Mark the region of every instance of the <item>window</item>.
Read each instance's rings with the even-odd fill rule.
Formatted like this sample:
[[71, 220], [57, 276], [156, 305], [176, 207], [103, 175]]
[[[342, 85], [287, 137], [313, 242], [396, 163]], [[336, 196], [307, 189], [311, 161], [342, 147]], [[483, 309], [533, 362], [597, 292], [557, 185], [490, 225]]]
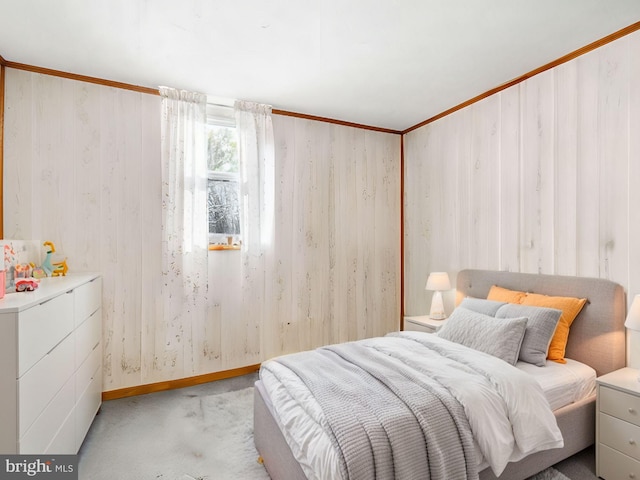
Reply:
[[229, 244], [229, 238], [234, 245], [238, 245], [240, 241], [239, 179], [238, 173], [239, 169], [237, 141], [235, 122], [232, 108], [208, 105], [207, 112], [208, 116], [207, 127], [208, 155], [208, 207], [209, 241], [213, 244]]

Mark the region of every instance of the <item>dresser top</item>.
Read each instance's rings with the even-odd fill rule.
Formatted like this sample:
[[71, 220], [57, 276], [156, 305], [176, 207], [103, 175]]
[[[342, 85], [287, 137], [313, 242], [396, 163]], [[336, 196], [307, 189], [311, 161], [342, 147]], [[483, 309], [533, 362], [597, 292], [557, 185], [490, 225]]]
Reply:
[[67, 291], [74, 289], [99, 277], [100, 275], [96, 273], [73, 273], [66, 276], [58, 277], [48, 277], [40, 280], [39, 286], [36, 290], [28, 292], [17, 292], [5, 294], [4, 298], [0, 299], [0, 314], [19, 312], [46, 301], [59, 295]]

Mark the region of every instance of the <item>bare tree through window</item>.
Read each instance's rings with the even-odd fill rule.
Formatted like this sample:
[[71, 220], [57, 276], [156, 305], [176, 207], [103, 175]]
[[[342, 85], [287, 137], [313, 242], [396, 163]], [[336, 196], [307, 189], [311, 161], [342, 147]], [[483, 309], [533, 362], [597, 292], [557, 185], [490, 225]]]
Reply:
[[226, 243], [226, 238], [232, 235], [236, 241], [240, 234], [239, 191], [238, 176], [238, 163], [237, 140], [235, 127], [220, 125], [210, 124], [208, 128], [208, 208], [209, 232], [211, 241], [215, 243]]

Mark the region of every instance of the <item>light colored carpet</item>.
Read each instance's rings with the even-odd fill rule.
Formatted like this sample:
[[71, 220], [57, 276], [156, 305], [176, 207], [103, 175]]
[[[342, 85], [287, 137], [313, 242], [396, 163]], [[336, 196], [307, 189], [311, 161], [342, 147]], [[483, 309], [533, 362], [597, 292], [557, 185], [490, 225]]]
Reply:
[[105, 402], [81, 450], [79, 460], [79, 480], [86, 480], [159, 480], [205, 480], [270, 479], [263, 467], [257, 461], [258, 455], [253, 442], [253, 387], [246, 387], [231, 391], [208, 392], [205, 385], [184, 389]]
[[[79, 453], [79, 480], [270, 480], [263, 466], [257, 462], [258, 455], [253, 442], [253, 384], [258, 376], [254, 374], [192, 387], [105, 402], [90, 431]], [[528, 480], [582, 480], [589, 477], [582, 475], [591, 469], [588, 458], [569, 462], [569, 469], [560, 467], [569, 477], [552, 468], [542, 472]]]
[[549, 468], [530, 478], [527, 480], [571, 480], [563, 474], [553, 468]]

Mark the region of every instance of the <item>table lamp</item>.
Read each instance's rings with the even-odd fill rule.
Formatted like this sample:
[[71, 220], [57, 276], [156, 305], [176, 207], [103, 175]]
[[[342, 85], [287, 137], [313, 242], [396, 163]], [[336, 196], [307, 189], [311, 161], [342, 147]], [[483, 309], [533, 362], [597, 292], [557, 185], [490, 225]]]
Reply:
[[451, 289], [449, 278], [447, 272], [432, 272], [428, 278], [425, 289], [428, 290], [434, 291], [429, 317], [436, 320], [441, 320], [446, 318], [446, 314], [444, 308], [442, 296], [442, 291]]

